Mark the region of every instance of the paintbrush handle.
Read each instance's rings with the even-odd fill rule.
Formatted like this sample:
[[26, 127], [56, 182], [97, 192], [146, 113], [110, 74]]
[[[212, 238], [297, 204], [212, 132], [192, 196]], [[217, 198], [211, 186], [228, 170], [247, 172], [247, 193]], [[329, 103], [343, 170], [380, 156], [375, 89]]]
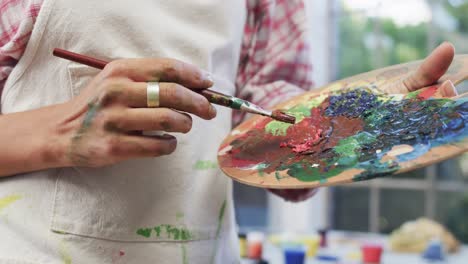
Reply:
[[[64, 59], [76, 62], [82, 64], [87, 65], [91, 67], [99, 69], [103, 69], [108, 63], [108, 62], [80, 54], [57, 48], [53, 49], [53, 55]], [[207, 89], [202, 90], [192, 90], [202, 95], [207, 98], [209, 102], [223, 106], [232, 108], [234, 102], [233, 101], [234, 97], [217, 92]]]

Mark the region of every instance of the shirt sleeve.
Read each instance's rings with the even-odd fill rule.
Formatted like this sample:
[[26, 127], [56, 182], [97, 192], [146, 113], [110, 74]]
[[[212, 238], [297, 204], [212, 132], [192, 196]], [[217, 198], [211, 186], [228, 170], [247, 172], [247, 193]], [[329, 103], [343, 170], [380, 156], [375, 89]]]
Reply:
[[[313, 85], [311, 74], [312, 68], [309, 53], [307, 22], [303, 0], [247, 0], [247, 17], [242, 44], [239, 68], [236, 80], [237, 96], [243, 99], [248, 100], [265, 108], [270, 108], [278, 103], [310, 89]], [[246, 114], [235, 110], [233, 123], [241, 121]]]
[[24, 52], [32, 31], [35, 22], [42, 4], [43, 0], [0, 0], [0, 81], [0, 95], [7, 78], [18, 61]]

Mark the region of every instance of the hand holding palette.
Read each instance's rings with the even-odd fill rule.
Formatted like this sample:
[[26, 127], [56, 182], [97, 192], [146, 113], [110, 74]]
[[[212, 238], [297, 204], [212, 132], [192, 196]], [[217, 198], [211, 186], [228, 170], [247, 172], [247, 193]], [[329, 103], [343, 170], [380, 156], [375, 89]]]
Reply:
[[443, 81], [450, 80], [456, 84], [460, 83], [468, 74], [468, 56], [457, 56], [446, 74], [440, 79], [440, 83], [411, 93], [392, 95], [383, 92], [385, 86], [396, 82], [418, 67], [420, 62], [416, 62], [394, 66], [359, 75], [330, 84], [322, 89], [304, 94], [276, 107], [297, 118], [295, 125], [272, 120], [264, 117], [255, 117], [248, 120], [233, 130], [220, 147], [218, 158], [222, 170], [230, 177], [245, 184], [268, 188], [305, 188], [359, 181], [412, 170], [459, 155], [468, 149], [468, 98], [451, 99], [438, 97], [438, 88]]

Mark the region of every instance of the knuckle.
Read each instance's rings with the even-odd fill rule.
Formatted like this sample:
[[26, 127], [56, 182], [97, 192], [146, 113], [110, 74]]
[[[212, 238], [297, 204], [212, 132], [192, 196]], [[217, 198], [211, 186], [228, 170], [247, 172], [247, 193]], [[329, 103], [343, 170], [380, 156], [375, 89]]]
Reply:
[[117, 136], [111, 136], [106, 140], [105, 153], [108, 157], [116, 156], [120, 155], [122, 149], [121, 146], [121, 141], [119, 137]]
[[176, 60], [170, 59], [163, 59], [161, 63], [162, 63], [162, 67], [164, 74], [164, 75], [167, 79], [176, 80], [179, 73], [183, 67], [183, 66], [182, 62]]
[[101, 100], [101, 104], [108, 104], [116, 101], [123, 96], [125, 91], [124, 91], [123, 87], [119, 81], [115, 79], [105, 79], [102, 84], [102, 89], [100, 99]]
[[167, 129], [171, 127], [171, 125], [175, 122], [174, 117], [171, 113], [170, 111], [162, 111], [159, 116], [157, 121], [163, 129]]
[[113, 61], [112, 61], [106, 65], [103, 71], [104, 76], [107, 77], [112, 77], [119, 76], [125, 73], [127, 68], [127, 62], [126, 64], [125, 60], [115, 60]]
[[114, 132], [118, 131], [124, 127], [125, 126], [124, 121], [120, 116], [115, 114], [111, 114], [107, 113], [108, 114], [104, 114], [103, 119], [103, 126], [104, 130], [110, 132]]
[[194, 103], [196, 112], [202, 116], [204, 117], [209, 116], [210, 110], [210, 105], [208, 101], [204, 98], [197, 98]]

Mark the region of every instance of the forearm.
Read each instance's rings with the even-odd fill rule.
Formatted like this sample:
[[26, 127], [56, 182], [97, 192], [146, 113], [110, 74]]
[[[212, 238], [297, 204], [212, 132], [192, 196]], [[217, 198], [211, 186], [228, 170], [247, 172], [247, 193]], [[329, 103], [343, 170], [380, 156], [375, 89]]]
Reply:
[[9, 176], [21, 173], [59, 167], [66, 165], [64, 161], [65, 152], [61, 141], [55, 128], [55, 120], [59, 120], [58, 116], [62, 105], [54, 105], [34, 110], [10, 114], [0, 115], [0, 176]]

